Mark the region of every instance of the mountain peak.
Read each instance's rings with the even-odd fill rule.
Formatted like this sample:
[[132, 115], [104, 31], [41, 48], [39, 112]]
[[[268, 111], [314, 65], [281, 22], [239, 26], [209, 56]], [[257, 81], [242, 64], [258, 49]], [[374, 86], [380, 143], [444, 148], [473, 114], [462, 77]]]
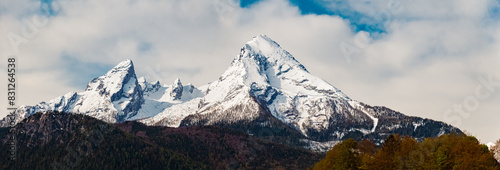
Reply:
[[264, 34], [260, 34], [260, 35], [253, 37], [253, 39], [245, 44], [240, 53], [233, 62], [232, 64], [242, 62], [248, 64], [248, 62], [255, 63], [263, 67], [272, 66], [279, 66], [286, 65], [290, 67], [299, 67], [303, 70], [307, 72], [304, 66], [297, 61], [289, 52], [281, 48], [279, 44]]
[[86, 91], [90, 91], [99, 89], [103, 89], [103, 85], [112, 86], [110, 89], [108, 86], [108, 90], [112, 90], [109, 92], [114, 93], [121, 89], [123, 85], [127, 83], [132, 77], [133, 81], [137, 81], [134, 68], [133, 63], [131, 60], [127, 59], [127, 60], [121, 62], [114, 67], [104, 75], [100, 77], [98, 77], [91, 81], [88, 85]]
[[256, 53], [261, 53], [267, 56], [270, 54], [271, 54], [275, 53], [279, 51], [283, 51], [283, 49], [281, 49], [280, 45], [270, 38], [263, 34], [257, 36], [255, 36], [251, 41], [247, 42], [244, 48], [250, 51], [252, 51]]
[[277, 43], [273, 40], [267, 36], [263, 34], [259, 34], [261, 35], [254, 36], [252, 40], [248, 42], [247, 41], [247, 45], [253, 45], [260, 46], [264, 45], [274, 47], [279, 47], [279, 44]]
[[178, 86], [182, 86], [181, 80], [179, 78], [176, 78], [175, 82], [174, 80], [174, 86], [177, 85]]
[[[89, 112], [93, 114], [104, 110], [105, 114], [100, 114], [106, 118], [100, 118], [110, 122], [123, 121], [128, 116], [132, 116], [136, 114], [141, 105], [144, 101], [142, 91], [135, 73], [133, 62], [127, 59], [127, 60], [121, 62], [104, 75], [96, 78], [89, 82], [87, 86], [86, 91], [81, 95], [88, 100], [82, 100], [82, 102], [75, 106], [74, 110], [78, 112]], [[105, 110], [112, 110], [109, 112]]]
[[124, 61], [123, 61], [118, 64], [107, 73], [113, 73], [121, 71], [129, 71], [129, 70], [134, 68], [132, 60], [128, 59]]
[[173, 97], [173, 100], [180, 100], [182, 96], [183, 88], [183, 86], [179, 78], [177, 78], [174, 82], [174, 84], [172, 86], [172, 90], [171, 97]]

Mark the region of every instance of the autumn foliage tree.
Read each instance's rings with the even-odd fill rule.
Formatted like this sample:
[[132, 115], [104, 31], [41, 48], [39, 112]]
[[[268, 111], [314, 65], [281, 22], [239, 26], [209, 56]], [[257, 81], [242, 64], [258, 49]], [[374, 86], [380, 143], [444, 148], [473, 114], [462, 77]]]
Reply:
[[360, 156], [358, 152], [358, 146], [357, 142], [352, 139], [349, 139], [339, 144], [338, 144], [329, 151], [328, 152], [325, 159], [322, 160], [314, 166], [314, 169], [355, 169], [360, 166]]
[[340, 143], [334, 147], [327, 153], [326, 157], [315, 165], [313, 169], [500, 169], [500, 165], [495, 159], [492, 152], [490, 152], [486, 146], [482, 144], [474, 137], [461, 134], [451, 134], [433, 138], [428, 138], [419, 143], [414, 139], [410, 137], [401, 137], [398, 135], [390, 135], [385, 141], [381, 147], [377, 147], [372, 143], [368, 141], [363, 141], [357, 142], [351, 139], [345, 141]]

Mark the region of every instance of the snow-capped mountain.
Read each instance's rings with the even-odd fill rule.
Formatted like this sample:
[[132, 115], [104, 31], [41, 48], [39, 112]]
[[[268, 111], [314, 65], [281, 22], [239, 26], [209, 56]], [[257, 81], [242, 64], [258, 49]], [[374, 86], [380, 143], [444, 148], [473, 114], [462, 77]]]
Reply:
[[[271, 127], [281, 129], [289, 128], [306, 137], [308, 141], [325, 142], [336, 141], [349, 138], [370, 138], [380, 143], [389, 134], [396, 133], [412, 136], [419, 139], [432, 136], [436, 136], [454, 131], [459, 132], [461, 131], [445, 123], [414, 117], [410, 117], [384, 107], [373, 107], [352, 99], [333, 86], [321, 79], [313, 75], [290, 54], [265, 35], [255, 37], [243, 47], [224, 74], [217, 80], [200, 88], [204, 92], [205, 96], [192, 102], [177, 106], [191, 109], [180, 109], [187, 112], [185, 117], [172, 119], [171, 115], [177, 113], [179, 109], [168, 111], [163, 112], [153, 117], [140, 121], [150, 125], [164, 125], [168, 126], [177, 125], [183, 126], [200, 125], [223, 125], [243, 130], [255, 135], [262, 133], [262, 127]], [[273, 136], [286, 130], [272, 130]]]
[[119, 64], [105, 75], [91, 81], [84, 92], [72, 92], [48, 102], [43, 102], [35, 106], [22, 106], [16, 112], [21, 119], [40, 111], [54, 110], [86, 114], [112, 123], [133, 120], [137, 120], [148, 125], [157, 125], [174, 127], [198, 125], [218, 125], [238, 129], [257, 136], [279, 136], [295, 140], [281, 143], [308, 147], [322, 150], [316, 146], [330, 147], [337, 141], [349, 138], [361, 139], [368, 138], [379, 143], [392, 133], [411, 136], [418, 139], [436, 136], [454, 131], [461, 134], [460, 130], [445, 123], [421, 118], [408, 116], [384, 107], [373, 107], [350, 98], [335, 87], [312, 74], [289, 53], [268, 37], [264, 35], [258, 35], [245, 45], [222, 76], [212, 83], [196, 88], [192, 85], [183, 86], [179, 78], [171, 85], [162, 85], [158, 82], [154, 83], [147, 82], [144, 78], [136, 78], [132, 62], [128, 60]]
[[[159, 113], [170, 106], [188, 101], [195, 97], [202, 96], [202, 93], [191, 85], [183, 86], [179, 79], [175, 80], [174, 85], [160, 85], [159, 81], [154, 84], [149, 83], [143, 77], [137, 78], [135, 73], [133, 64], [131, 60], [127, 60], [120, 63], [104, 75], [96, 78], [89, 82], [84, 92], [70, 92], [62, 96], [46, 102], [42, 102], [34, 106], [21, 106], [16, 111], [16, 123], [29, 116], [37, 112], [54, 111], [60, 111], [84, 114], [112, 123], [135, 120], [153, 116]], [[3, 120], [2, 125], [8, 125]]]

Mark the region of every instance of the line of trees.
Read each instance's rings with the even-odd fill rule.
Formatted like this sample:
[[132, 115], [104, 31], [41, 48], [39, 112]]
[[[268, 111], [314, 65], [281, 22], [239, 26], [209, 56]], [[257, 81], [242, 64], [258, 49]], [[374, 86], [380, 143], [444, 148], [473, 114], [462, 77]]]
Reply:
[[500, 169], [500, 164], [495, 160], [493, 152], [490, 152], [487, 146], [481, 143], [474, 137], [461, 134], [449, 134], [434, 138], [428, 138], [419, 143], [414, 139], [410, 137], [401, 137], [398, 135], [391, 135], [386, 139], [381, 147], [377, 147], [373, 142], [366, 140], [357, 142], [352, 139], [341, 142], [328, 151], [326, 157], [316, 164], [313, 169]]

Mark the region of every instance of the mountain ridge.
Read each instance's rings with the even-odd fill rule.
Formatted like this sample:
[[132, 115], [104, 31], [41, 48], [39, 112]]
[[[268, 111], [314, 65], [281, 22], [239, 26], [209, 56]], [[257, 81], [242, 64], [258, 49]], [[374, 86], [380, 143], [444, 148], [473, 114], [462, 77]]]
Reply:
[[[427, 137], [433, 137], [452, 132], [462, 133], [459, 129], [445, 123], [423, 118], [408, 116], [385, 107], [371, 106], [350, 98], [341, 91], [329, 83], [313, 75], [288, 52], [272, 39], [263, 34], [255, 37], [245, 44], [228, 68], [217, 80], [198, 88], [191, 85], [183, 86], [179, 78], [171, 85], [161, 85], [160, 82], [150, 83], [144, 78], [137, 78], [132, 61], [127, 60], [120, 63], [103, 76], [91, 80], [84, 92], [72, 92], [48, 102], [43, 102], [35, 106], [23, 106], [16, 110], [16, 116], [21, 119], [40, 111], [50, 110], [81, 113], [112, 123], [128, 121], [138, 121], [148, 125], [176, 127], [215, 125], [224, 126], [243, 131], [251, 135], [265, 137], [280, 136], [274, 140], [279, 143], [279, 139], [294, 139], [285, 143], [318, 151], [324, 151], [339, 141], [351, 138], [359, 140], [369, 138], [379, 144], [390, 134], [395, 133], [411, 136], [416, 139], [422, 140]], [[271, 133], [264, 134], [263, 129], [270, 129]], [[1, 124], [6, 125], [5, 117]]]

